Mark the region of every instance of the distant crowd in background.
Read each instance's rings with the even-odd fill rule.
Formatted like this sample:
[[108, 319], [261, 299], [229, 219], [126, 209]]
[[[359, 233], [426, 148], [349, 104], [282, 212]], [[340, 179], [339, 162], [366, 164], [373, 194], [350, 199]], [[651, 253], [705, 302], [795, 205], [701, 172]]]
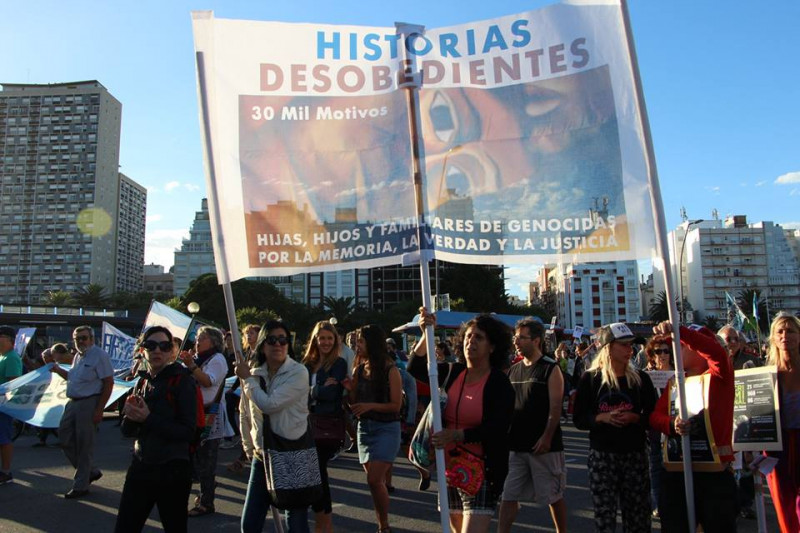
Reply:
[[[561, 425], [569, 423], [589, 432], [588, 474], [597, 531], [614, 531], [619, 510], [625, 532], [650, 531], [654, 520], [660, 520], [662, 531], [686, 531], [689, 522], [682, 473], [663, 466], [663, 439], [697, 432], [699, 419], [683, 420], [669, 411], [671, 380], [663, 387], [654, 386], [651, 372], [674, 372], [673, 329], [668, 321], [656, 325], [650, 338], [637, 338], [623, 322], [602, 326], [591, 339], [557, 340], [539, 320], [524, 319], [512, 328], [490, 315], [478, 315], [457, 332], [433, 339], [443, 430], [432, 431], [426, 327], [436, 327], [436, 315], [421, 307], [418, 325], [424, 333], [405, 351], [377, 325], [366, 325], [346, 334], [329, 321], [320, 321], [301, 345], [293, 335], [291, 325], [279, 320], [243, 325], [239, 358], [231, 334], [206, 325], [198, 330], [193, 346], [187, 347], [166, 328], [154, 325], [141, 334], [129, 378], [139, 380], [119, 405], [122, 434], [135, 440], [120, 503], [115, 531], [140, 531], [156, 505], [165, 531], [186, 531], [189, 519], [214, 513], [218, 449], [238, 449], [237, 459], [226, 467], [231, 473], [250, 473], [241, 519], [241, 531], [261, 532], [272, 505], [285, 511], [289, 532], [310, 532], [308, 510], [314, 513], [315, 532], [333, 532], [333, 495], [328, 478], [328, 464], [341, 453], [357, 453], [372, 499], [378, 533], [391, 532], [392, 463], [400, 456], [410, 458], [420, 472], [419, 490], [430, 488], [435, 448], [444, 450], [451, 529], [457, 532], [485, 532], [496, 513], [500, 533], [510, 532], [522, 501], [547, 504], [556, 531], [567, 531], [567, 474]], [[687, 376], [705, 376], [709, 388], [708, 421], [720, 462], [693, 473], [696, 518], [706, 533], [735, 531], [737, 518], [754, 519], [754, 473], [748, 466], [759, 453], [744, 453], [734, 471], [733, 428], [734, 370], [776, 365], [784, 452], [771, 453], [779, 462], [767, 478], [782, 532], [800, 531], [800, 476], [797, 435], [800, 430], [800, 319], [782, 312], [773, 320], [767, 342], [760, 346], [729, 325], [714, 333], [703, 327], [680, 327], [681, 357]], [[68, 401], [58, 430], [41, 429], [38, 446], [54, 435], [76, 471], [66, 499], [84, 498], [103, 474], [93, 461], [94, 436], [111, 391], [113, 372], [108, 355], [96, 345], [92, 328], [82, 325], [73, 332], [73, 348], [58, 342], [36, 358], [20, 357], [13, 349], [16, 330], [3, 325], [0, 329], [0, 384], [51, 362], [51, 371], [66, 382]], [[0, 412], [0, 484], [13, 481], [11, 418]], [[226, 391], [225, 379], [236, 376], [233, 387]]]

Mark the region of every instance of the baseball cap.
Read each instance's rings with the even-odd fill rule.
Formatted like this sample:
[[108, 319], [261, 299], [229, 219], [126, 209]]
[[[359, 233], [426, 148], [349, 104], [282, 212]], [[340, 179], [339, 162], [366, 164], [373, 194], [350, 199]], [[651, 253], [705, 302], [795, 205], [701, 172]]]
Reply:
[[597, 333], [597, 337], [600, 348], [612, 342], [633, 342], [635, 336], [625, 323], [613, 323], [601, 327]]

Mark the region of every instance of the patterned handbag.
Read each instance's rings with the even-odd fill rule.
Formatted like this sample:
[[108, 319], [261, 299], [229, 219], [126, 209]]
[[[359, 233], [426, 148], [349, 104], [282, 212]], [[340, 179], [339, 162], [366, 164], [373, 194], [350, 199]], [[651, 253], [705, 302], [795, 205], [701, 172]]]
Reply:
[[446, 476], [448, 486], [450, 486], [460, 489], [468, 494], [473, 496], [477, 494], [484, 480], [484, 462], [482, 458], [465, 448], [458, 445], [457, 447], [449, 451], [447, 459]]
[[[308, 421], [305, 433], [298, 439], [288, 439], [274, 433], [271, 429], [268, 415], [263, 416], [263, 447], [267, 489], [273, 505], [282, 510], [308, 507], [322, 497], [323, 491], [318, 456], [310, 424]], [[265, 389], [265, 381], [260, 377], [262, 389]]]

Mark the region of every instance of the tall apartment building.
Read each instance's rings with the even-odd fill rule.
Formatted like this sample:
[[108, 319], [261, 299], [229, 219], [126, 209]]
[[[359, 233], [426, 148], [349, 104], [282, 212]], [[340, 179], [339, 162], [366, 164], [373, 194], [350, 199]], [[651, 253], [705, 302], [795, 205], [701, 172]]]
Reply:
[[641, 320], [641, 309], [638, 274], [638, 266], [636, 261], [619, 261], [615, 262], [587, 263], [546, 266], [544, 275], [548, 285], [555, 294], [558, 323], [566, 328], [573, 328], [579, 325], [585, 328], [594, 328], [613, 322], [635, 322]]
[[164, 266], [155, 264], [144, 265], [144, 291], [154, 295], [173, 295], [173, 282], [174, 278], [172, 272], [165, 272]]
[[147, 189], [120, 172], [120, 183], [118, 207], [118, 235], [116, 269], [116, 290], [126, 292], [138, 292], [143, 290], [143, 269], [144, 265], [147, 193]]
[[[44, 85], [3, 83], [0, 95], [0, 223], [0, 301], [8, 303], [37, 304], [51, 291], [74, 291], [91, 283], [101, 285], [110, 293], [121, 287], [141, 288], [141, 266], [137, 273], [133, 262], [137, 252], [123, 248], [124, 265], [118, 266], [119, 240], [141, 239], [143, 248], [144, 232], [137, 229], [144, 223], [140, 218], [123, 221], [120, 208], [120, 189], [136, 189], [127, 180], [123, 186], [119, 170], [121, 104], [97, 80]], [[137, 231], [125, 233], [134, 226]], [[120, 226], [126, 227], [120, 236]]]
[[[669, 234], [669, 266], [672, 272], [677, 272], [676, 286], [693, 309], [693, 316], [685, 316], [685, 320], [701, 320], [707, 316], [727, 317], [726, 291], [735, 298], [744, 290], [757, 290], [762, 299], [766, 298], [771, 312], [781, 309], [793, 312], [800, 310], [800, 261], [793, 245], [793, 232], [785, 230], [780, 226], [768, 221], [748, 224], [745, 216], [740, 215], [727, 218], [724, 222], [717, 220], [694, 223], [684, 222]], [[656, 293], [663, 290], [663, 274], [655, 272]], [[659, 265], [653, 265], [658, 271]]]
[[207, 273], [216, 273], [216, 269], [207, 199], [203, 198], [201, 204], [201, 209], [195, 213], [195, 217], [191, 227], [189, 239], [183, 239], [180, 250], [174, 251], [174, 265], [173, 272], [174, 276], [173, 291], [176, 296], [182, 296], [188, 288], [191, 281], [200, 276]]

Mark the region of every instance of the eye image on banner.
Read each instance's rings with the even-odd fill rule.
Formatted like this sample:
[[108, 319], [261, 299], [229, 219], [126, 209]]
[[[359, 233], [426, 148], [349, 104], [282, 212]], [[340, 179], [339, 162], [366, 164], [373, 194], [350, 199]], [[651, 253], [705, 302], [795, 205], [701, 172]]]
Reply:
[[428, 183], [427, 196], [435, 248], [444, 252], [490, 255], [586, 254], [629, 250], [623, 191], [622, 166], [612, 87], [608, 68], [604, 67], [547, 80], [487, 89], [465, 88], [431, 89], [422, 91], [423, 136], [425, 140]]

